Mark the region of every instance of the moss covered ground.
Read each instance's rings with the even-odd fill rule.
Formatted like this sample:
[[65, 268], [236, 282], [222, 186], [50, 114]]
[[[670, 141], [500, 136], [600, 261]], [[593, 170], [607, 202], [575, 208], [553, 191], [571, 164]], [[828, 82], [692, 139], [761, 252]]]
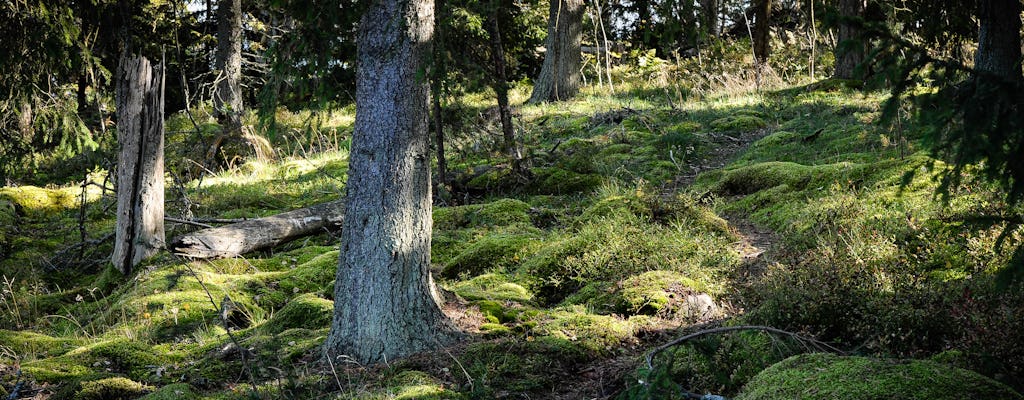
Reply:
[[[193, 262], [162, 253], [125, 278], [105, 265], [109, 245], [68, 246], [102, 237], [113, 228], [112, 197], [94, 185], [0, 188], [0, 291], [0, 365], [0, 384], [7, 390], [16, 382], [16, 369], [48, 398], [196, 398], [484, 399], [495, 398], [668, 398], [680, 388], [753, 398], [783, 391], [790, 372], [818, 380], [855, 367], [832, 359], [773, 364], [804, 351], [799, 345], [752, 333], [724, 335], [681, 344], [659, 354], [653, 371], [640, 367], [643, 352], [698, 324], [762, 324], [803, 333], [865, 355], [938, 361], [899, 362], [923, 380], [982, 373], [1006, 393], [1024, 387], [1024, 325], [1020, 286], [998, 290], [995, 275], [1008, 266], [1022, 233], [1005, 221], [1021, 212], [1001, 202], [1000, 192], [978, 181], [954, 192], [948, 205], [936, 200], [931, 157], [919, 147], [915, 125], [905, 120], [900, 130], [878, 123], [884, 94], [823, 86], [781, 86], [773, 90], [712, 93], [683, 100], [666, 95], [673, 82], [631, 76], [615, 95], [590, 87], [576, 101], [517, 107], [528, 175], [514, 174], [496, 139], [470, 122], [449, 138], [451, 183], [435, 193], [432, 269], [440, 286], [454, 294], [453, 314], [470, 338], [453, 348], [380, 366], [322, 364], [319, 347], [330, 327], [339, 238], [328, 232], [236, 259]], [[252, 218], [337, 199], [344, 191], [352, 107], [319, 117], [322, 123], [312, 128], [306, 115], [280, 112], [276, 159], [250, 161], [214, 174], [203, 174], [184, 162], [194, 137], [169, 134], [168, 216], [190, 218]], [[745, 235], [737, 220], [778, 233], [770, 251], [752, 260], [737, 250]], [[492, 106], [484, 95], [467, 97], [467, 116]], [[832, 387], [823, 382], [806, 398], [827, 398]], [[169, 126], [191, 126], [179, 114], [168, 121]], [[170, 224], [169, 236], [195, 228]], [[512, 93], [521, 103], [527, 87]], [[874, 371], [885, 364], [855, 365]]]

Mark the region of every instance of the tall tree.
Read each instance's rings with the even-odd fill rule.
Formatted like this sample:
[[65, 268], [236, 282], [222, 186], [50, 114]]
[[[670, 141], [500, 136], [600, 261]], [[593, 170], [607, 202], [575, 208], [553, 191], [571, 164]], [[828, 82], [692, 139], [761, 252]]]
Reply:
[[515, 137], [511, 116], [511, 109], [508, 96], [509, 88], [506, 66], [505, 53], [502, 43], [502, 32], [499, 22], [501, 0], [492, 0], [492, 10], [491, 15], [488, 19], [487, 30], [490, 36], [491, 51], [494, 73], [492, 88], [496, 91], [500, 122], [502, 129], [505, 150], [512, 159], [514, 167], [518, 171], [521, 167], [521, 157]]
[[117, 211], [117, 224], [112, 262], [123, 274], [129, 274], [135, 265], [159, 251], [165, 244], [163, 220], [164, 214], [163, 124], [164, 86], [162, 66], [156, 70], [145, 57], [132, 55], [126, 47], [117, 71], [117, 123], [118, 139], [121, 149], [119, 155], [117, 185], [118, 192]]
[[770, 44], [770, 24], [772, 8], [772, 0], [756, 0], [755, 17], [755, 24], [753, 28], [753, 48], [755, 57], [759, 63], [763, 63], [767, 61], [771, 51]]
[[566, 100], [573, 97], [578, 93], [580, 85], [581, 55], [582, 25], [584, 13], [584, 5], [582, 0], [554, 0], [550, 2], [548, 29], [548, 36], [546, 40], [546, 53], [540, 74], [536, 81], [530, 100], [531, 103]]
[[219, 0], [217, 7], [217, 46], [215, 62], [216, 74], [216, 89], [213, 96], [214, 112], [222, 128], [221, 134], [216, 138], [207, 155], [207, 160], [212, 160], [216, 155], [224, 141], [228, 139], [241, 140], [242, 133], [243, 95], [241, 86], [242, 72], [242, 13], [241, 0]]
[[440, 309], [441, 300], [430, 275], [430, 249], [432, 225], [428, 114], [429, 90], [422, 75], [431, 46], [434, 8], [433, 0], [373, 0], [363, 14], [358, 33], [357, 105], [338, 272], [336, 277], [334, 319], [325, 346], [325, 357], [346, 355], [365, 363], [384, 362], [447, 343], [456, 337], [457, 331]]
[[719, 37], [721, 33], [721, 26], [719, 16], [720, 4], [720, 0], [700, 0], [702, 19], [701, 17], [702, 28], [707, 34], [713, 37]]
[[836, 62], [835, 66], [834, 77], [844, 79], [861, 79], [863, 74], [856, 74], [856, 67], [863, 63], [865, 55], [865, 44], [860, 37], [861, 31], [853, 20], [862, 18], [867, 6], [867, 0], [838, 0], [838, 11], [840, 19], [838, 26], [837, 45], [834, 52]]
[[975, 59], [975, 69], [980, 76], [989, 75], [1010, 82], [1019, 82], [1021, 78], [1021, 5], [1020, 0], [979, 0], [977, 14], [979, 25], [978, 46]]

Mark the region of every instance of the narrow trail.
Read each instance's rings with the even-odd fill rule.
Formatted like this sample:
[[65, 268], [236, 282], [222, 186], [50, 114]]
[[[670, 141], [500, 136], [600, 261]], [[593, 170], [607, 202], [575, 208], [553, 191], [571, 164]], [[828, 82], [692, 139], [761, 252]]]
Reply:
[[[574, 379], [567, 379], [562, 391], [552, 394], [551, 398], [560, 400], [579, 399], [603, 400], [612, 398], [633, 383], [627, 381], [629, 374], [637, 370], [643, 354], [653, 348], [674, 338], [682, 326], [666, 326], [665, 329], [638, 333], [639, 342], [615, 357], [599, 359], [581, 367]], [[740, 284], [755, 279], [762, 274], [771, 261], [773, 252], [779, 239], [777, 234], [768, 229], [760, 227], [740, 215], [724, 216], [739, 238], [732, 249], [744, 260], [736, 276]], [[725, 167], [753, 143], [771, 133], [769, 128], [729, 135], [716, 133], [710, 134], [713, 147], [702, 160], [687, 165], [690, 170], [677, 176], [674, 181], [662, 189], [662, 196], [672, 196], [692, 185], [699, 174]]]

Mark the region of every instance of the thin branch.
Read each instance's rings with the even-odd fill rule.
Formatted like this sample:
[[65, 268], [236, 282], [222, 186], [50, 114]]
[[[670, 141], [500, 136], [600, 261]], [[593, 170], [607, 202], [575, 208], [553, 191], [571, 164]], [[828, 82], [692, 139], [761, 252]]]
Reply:
[[188, 220], [170, 217], [164, 216], [164, 221], [189, 225], [205, 228], [213, 228], [213, 226], [205, 223], [197, 222], [192, 220]]

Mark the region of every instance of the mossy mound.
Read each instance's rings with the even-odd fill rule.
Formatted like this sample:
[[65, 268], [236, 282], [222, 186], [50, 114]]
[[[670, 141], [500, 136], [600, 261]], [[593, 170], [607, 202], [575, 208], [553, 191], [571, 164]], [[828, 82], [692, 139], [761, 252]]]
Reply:
[[1021, 395], [1004, 385], [974, 372], [930, 361], [920, 360], [885, 360], [860, 357], [846, 357], [827, 354], [805, 354], [791, 357], [764, 370], [747, 383], [737, 400], [776, 399], [886, 399], [890, 398], [909, 399], [957, 399], [966, 397], [985, 399], [1022, 399]]
[[552, 391], [563, 386], [572, 379], [573, 372], [580, 364], [592, 358], [593, 354], [570, 340], [551, 337], [539, 337], [534, 340], [524, 341], [509, 338], [470, 344], [460, 359], [469, 375], [475, 377], [476, 381], [469, 394], [470, 398], [498, 398], [500, 394], [515, 393], [524, 397], [543, 398], [551, 395]]
[[514, 265], [521, 260], [521, 253], [539, 240], [538, 236], [531, 234], [516, 234], [503, 232], [485, 236], [477, 240], [445, 264], [443, 275], [450, 278], [464, 275], [475, 276], [490, 270], [502, 270]]
[[82, 382], [81, 388], [75, 395], [75, 400], [128, 400], [135, 399], [152, 392], [153, 388], [123, 377], [113, 377], [94, 381]]
[[761, 118], [754, 115], [745, 115], [742, 114], [729, 116], [712, 121], [710, 125], [715, 131], [724, 132], [738, 132], [751, 131], [763, 128], [768, 124]]
[[195, 400], [201, 398], [195, 393], [194, 393], [190, 385], [186, 383], [178, 383], [164, 386], [159, 388], [153, 392], [142, 397], [138, 400]]
[[376, 386], [371, 388], [360, 390], [354, 393], [344, 393], [335, 398], [341, 400], [455, 400], [466, 398], [461, 394], [446, 389], [444, 383], [423, 372], [407, 370], [399, 372]]
[[38, 333], [27, 331], [18, 331], [0, 330], [0, 346], [10, 349], [22, 357], [33, 355], [37, 355], [60, 356], [81, 345], [82, 341], [74, 339], [57, 338]]
[[507, 276], [500, 274], [485, 274], [473, 278], [469, 280], [456, 283], [452, 289], [460, 296], [468, 300], [481, 300], [512, 301], [524, 303], [529, 302], [533, 299], [533, 294], [519, 284], [510, 281]]
[[539, 168], [532, 170], [535, 178], [530, 185], [530, 191], [538, 194], [559, 195], [590, 192], [597, 188], [604, 181], [601, 175], [590, 173], [580, 173], [560, 168], [555, 167], [553, 168]]
[[5, 200], [13, 204], [28, 216], [33, 216], [48, 215], [76, 207], [78, 201], [76, 195], [71, 193], [70, 189], [48, 189], [31, 186], [22, 186], [18, 187], [8, 187], [0, 188], [0, 200]]
[[441, 230], [452, 230], [465, 228], [511, 226], [528, 226], [531, 222], [529, 212], [532, 206], [522, 201], [508, 198], [504, 198], [487, 203], [453, 207], [443, 207], [435, 208], [433, 213], [434, 227]]
[[681, 318], [694, 321], [708, 319], [718, 315], [718, 307], [708, 295], [701, 293], [700, 284], [674, 271], [648, 271], [613, 284], [601, 282], [588, 285], [573, 295], [566, 299], [565, 303], [586, 305], [598, 311], [613, 312], [625, 315], [656, 315], [666, 318]]
[[536, 329], [552, 338], [570, 341], [586, 350], [600, 354], [608, 354], [624, 345], [629, 345], [637, 343], [634, 326], [630, 321], [614, 316], [609, 316], [589, 313], [584, 306], [572, 306], [559, 308], [544, 314], [540, 319]]
[[714, 179], [718, 181], [712, 190], [727, 195], [744, 195], [784, 185], [790, 190], [801, 190], [812, 185], [817, 185], [825, 188], [843, 178], [845, 184], [856, 184], [865, 180], [872, 171], [867, 165], [847, 162], [810, 166], [789, 162], [765, 162], [723, 171], [707, 174], [707, 178]]
[[125, 338], [101, 342], [79, 348], [67, 354], [76, 356], [80, 353], [87, 356], [88, 361], [99, 362], [113, 372], [127, 374], [131, 379], [144, 380], [155, 372], [155, 366], [167, 365], [172, 361], [161, 357], [153, 348], [142, 343]]
[[333, 302], [318, 297], [312, 294], [303, 294], [293, 299], [283, 308], [274, 313], [272, 317], [260, 327], [266, 333], [277, 334], [291, 328], [320, 329], [330, 326], [333, 314]]

